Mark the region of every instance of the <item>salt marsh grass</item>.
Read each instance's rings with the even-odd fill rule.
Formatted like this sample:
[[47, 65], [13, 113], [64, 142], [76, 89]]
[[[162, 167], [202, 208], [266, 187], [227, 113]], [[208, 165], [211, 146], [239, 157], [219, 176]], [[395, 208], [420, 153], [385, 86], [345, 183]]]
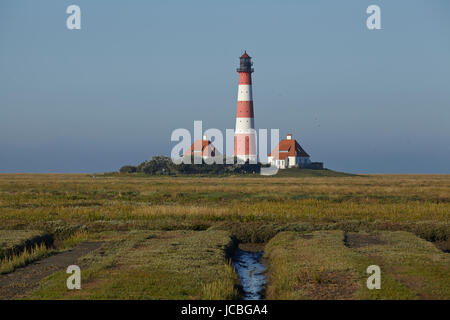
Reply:
[[366, 176], [279, 178], [275, 177], [231, 177], [221, 178], [159, 177], [107, 176], [71, 175], [65, 174], [53, 175], [3, 174], [0, 177], [0, 217], [3, 227], [32, 223], [36, 224], [48, 221], [59, 221], [83, 223], [110, 220], [118, 221], [172, 219], [182, 220], [223, 221], [343, 221], [349, 220], [406, 222], [429, 221], [450, 221], [450, 175], [376, 175]]
[[29, 249], [26, 248], [23, 252], [8, 257], [4, 257], [0, 262], [0, 274], [3, 274], [12, 272], [16, 269], [27, 265], [32, 262], [43, 258], [44, 257], [48, 256], [51, 252], [44, 243], [40, 243], [42, 244], [37, 244], [33, 247]]
[[[5, 248], [37, 233], [51, 234], [60, 249], [66, 249], [86, 241], [102, 241], [102, 248], [84, 257], [79, 262], [89, 267], [83, 269], [83, 291], [67, 292], [65, 271], [57, 272], [42, 282], [36, 291], [28, 293], [27, 297], [43, 299], [233, 299], [238, 296], [236, 271], [226, 262], [236, 241], [268, 243], [266, 253], [269, 262], [267, 297], [274, 299], [373, 299], [380, 298], [393, 299], [436, 298], [449, 297], [448, 281], [443, 280], [448, 272], [447, 266], [450, 234], [450, 175], [418, 175], [310, 176], [306, 173], [292, 177], [231, 176], [227, 177], [160, 177], [125, 175], [49, 174], [0, 174], [0, 247]], [[380, 295], [364, 292], [363, 281], [368, 263], [394, 267], [384, 271], [387, 276], [383, 284], [387, 289]], [[0, 272], [10, 272], [50, 253], [43, 245], [24, 251], [1, 261]], [[389, 232], [376, 235], [384, 245], [372, 244], [368, 250], [346, 246], [345, 237], [358, 232]], [[412, 250], [405, 249], [402, 244], [414, 244]], [[397, 265], [397, 256], [404, 260], [404, 265]], [[304, 233], [313, 234], [313, 238], [304, 237]], [[413, 262], [418, 264], [407, 269]], [[20, 237], [11, 236], [17, 232]]]

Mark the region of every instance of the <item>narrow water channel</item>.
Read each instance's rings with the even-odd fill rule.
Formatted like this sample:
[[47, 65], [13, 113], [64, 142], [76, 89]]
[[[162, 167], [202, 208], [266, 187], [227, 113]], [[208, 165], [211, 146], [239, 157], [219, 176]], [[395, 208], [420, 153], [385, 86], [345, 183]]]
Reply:
[[243, 300], [258, 300], [263, 299], [263, 290], [266, 283], [266, 278], [264, 274], [265, 268], [261, 261], [263, 251], [245, 251], [239, 248], [235, 252], [232, 259], [233, 263], [238, 274], [243, 288]]

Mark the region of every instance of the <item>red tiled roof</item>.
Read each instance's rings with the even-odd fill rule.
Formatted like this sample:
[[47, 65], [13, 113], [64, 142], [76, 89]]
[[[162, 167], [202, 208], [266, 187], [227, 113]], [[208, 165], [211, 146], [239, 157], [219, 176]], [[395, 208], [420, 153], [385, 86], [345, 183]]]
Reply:
[[278, 157], [275, 159], [282, 160], [286, 160], [286, 159], [288, 156], [288, 152], [280, 152]]
[[196, 140], [191, 146], [185, 154], [186, 155], [199, 155], [200, 152], [202, 156], [210, 156], [214, 157], [216, 154], [216, 149], [214, 145], [213, 146], [210, 140]]
[[280, 141], [279, 145], [275, 148], [273, 152], [268, 155], [272, 157], [272, 153], [276, 153], [278, 151], [279, 155], [278, 159], [284, 160], [287, 156], [294, 157], [309, 157], [309, 156], [299, 144], [296, 140], [291, 140], [285, 139]]

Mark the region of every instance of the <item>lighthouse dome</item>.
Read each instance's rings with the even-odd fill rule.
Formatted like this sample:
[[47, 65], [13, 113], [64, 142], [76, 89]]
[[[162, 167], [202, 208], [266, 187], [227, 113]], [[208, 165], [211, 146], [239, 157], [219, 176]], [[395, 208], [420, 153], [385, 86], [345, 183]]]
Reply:
[[240, 57], [241, 59], [244, 58], [251, 58], [246, 52], [246, 50], [245, 50], [243, 55]]

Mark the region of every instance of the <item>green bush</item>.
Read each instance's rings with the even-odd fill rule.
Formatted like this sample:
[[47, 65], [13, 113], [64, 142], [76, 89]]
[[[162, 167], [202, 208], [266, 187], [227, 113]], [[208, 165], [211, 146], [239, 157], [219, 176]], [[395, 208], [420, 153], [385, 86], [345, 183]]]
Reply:
[[137, 168], [134, 166], [129, 165], [125, 165], [120, 168], [120, 173], [133, 173], [137, 172]]
[[251, 164], [247, 161], [246, 163], [238, 163], [236, 158], [233, 158], [233, 164], [226, 164], [226, 156], [221, 159], [223, 163], [218, 163], [208, 164], [202, 159], [200, 159], [200, 163], [196, 165], [194, 157], [184, 157], [182, 163], [176, 165], [169, 157], [161, 156], [155, 156], [150, 160], [144, 161], [136, 167], [128, 166], [124, 166], [120, 169], [120, 173], [131, 173], [135, 172], [152, 175], [201, 174], [225, 175], [226, 174], [251, 174], [260, 172], [261, 164]]

